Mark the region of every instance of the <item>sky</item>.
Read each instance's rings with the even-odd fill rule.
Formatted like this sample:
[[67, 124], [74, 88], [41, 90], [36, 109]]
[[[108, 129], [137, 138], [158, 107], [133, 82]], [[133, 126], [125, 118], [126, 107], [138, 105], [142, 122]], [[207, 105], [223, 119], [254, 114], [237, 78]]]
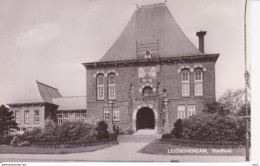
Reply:
[[[11, 103], [21, 99], [24, 94], [31, 95], [35, 94], [36, 80], [42, 82], [57, 88], [63, 96], [82, 96], [86, 95], [86, 72], [82, 63], [96, 61], [100, 59], [112, 45], [125, 27], [134, 12], [136, 8], [136, 4], [143, 5], [165, 2], [163, 0], [61, 0], [57, 1], [47, 0], [0, 0], [0, 104]], [[226, 90], [231, 89], [236, 90], [244, 87], [244, 31], [243, 27], [244, 9], [244, 0], [168, 0], [166, 3], [171, 13], [184, 32], [194, 45], [198, 47], [198, 39], [195, 32], [206, 29], [207, 33], [205, 37], [205, 53], [221, 53], [216, 65], [216, 98], [220, 97]]]

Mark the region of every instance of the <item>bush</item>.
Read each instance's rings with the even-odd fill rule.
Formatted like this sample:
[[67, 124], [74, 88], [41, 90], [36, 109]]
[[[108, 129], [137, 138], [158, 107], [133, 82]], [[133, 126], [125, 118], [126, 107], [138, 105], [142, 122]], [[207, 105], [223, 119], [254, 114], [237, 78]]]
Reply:
[[163, 140], [167, 140], [172, 139], [172, 135], [168, 133], [164, 134], [163, 134], [161, 138]]
[[20, 139], [16, 136], [14, 136], [10, 143], [10, 145], [14, 146], [18, 146], [20, 142]]
[[133, 129], [129, 128], [127, 128], [124, 134], [131, 135], [135, 132]]
[[107, 132], [108, 127], [107, 123], [105, 121], [102, 121], [98, 122], [96, 129], [97, 133], [97, 139], [101, 140], [102, 139], [108, 139], [109, 137], [108, 130]]
[[199, 114], [188, 119], [183, 120], [183, 123], [182, 128], [183, 126], [182, 138], [187, 139], [206, 141], [241, 141], [245, 140], [245, 130], [241, 121], [241, 120], [236, 119], [236, 117], [231, 115], [225, 116], [221, 116], [217, 114], [207, 114], [203, 113], [205, 114]]
[[8, 136], [0, 137], [0, 146], [1, 144], [10, 145], [10, 143], [13, 138], [13, 136], [11, 135], [6, 135]]
[[183, 130], [182, 121], [183, 120], [179, 119], [174, 123], [174, 128], [172, 130], [170, 134], [174, 137], [178, 139], [182, 138]]
[[30, 142], [26, 141], [22, 142], [17, 145], [20, 147], [26, 147], [31, 146]]

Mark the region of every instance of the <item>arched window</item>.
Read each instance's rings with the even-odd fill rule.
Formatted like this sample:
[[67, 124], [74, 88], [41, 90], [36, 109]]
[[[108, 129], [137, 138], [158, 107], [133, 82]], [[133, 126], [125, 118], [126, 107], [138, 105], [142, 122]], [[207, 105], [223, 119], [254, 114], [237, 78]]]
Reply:
[[108, 75], [108, 98], [111, 99], [115, 99], [116, 97], [116, 91], [115, 87], [116, 83], [115, 75], [116, 74], [112, 73]]
[[181, 80], [182, 92], [182, 96], [186, 97], [189, 96], [190, 96], [190, 74], [188, 69], [183, 69], [181, 72]]
[[152, 96], [153, 91], [151, 87], [147, 86], [143, 88], [143, 96]]
[[104, 74], [98, 74], [97, 77], [97, 81], [96, 79], [97, 83], [96, 82], [97, 89], [97, 100], [104, 100]]
[[194, 84], [195, 96], [202, 96], [203, 94], [203, 73], [202, 69], [198, 68], [196, 70], [195, 68], [194, 75]]

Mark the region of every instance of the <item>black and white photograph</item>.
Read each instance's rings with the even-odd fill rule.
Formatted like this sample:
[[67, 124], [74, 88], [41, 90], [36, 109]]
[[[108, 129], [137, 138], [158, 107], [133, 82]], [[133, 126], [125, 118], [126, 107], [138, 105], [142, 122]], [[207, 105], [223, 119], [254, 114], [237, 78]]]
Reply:
[[252, 136], [251, 127], [251, 9], [251, 0], [62, 0], [58, 1], [44, 0], [0, 0], [0, 162], [6, 163], [19, 162], [129, 162], [250, 162], [252, 154], [251, 145]]

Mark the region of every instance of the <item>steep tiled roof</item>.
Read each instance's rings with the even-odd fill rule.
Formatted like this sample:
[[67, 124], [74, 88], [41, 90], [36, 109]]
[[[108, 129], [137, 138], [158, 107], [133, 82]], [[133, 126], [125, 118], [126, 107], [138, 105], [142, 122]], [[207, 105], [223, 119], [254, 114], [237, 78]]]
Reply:
[[55, 98], [57, 98], [62, 97], [58, 90], [58, 89], [55, 88], [50, 86], [37, 81], [36, 81], [41, 97], [44, 102], [53, 103], [52, 99]]
[[160, 58], [169, 57], [175, 57], [197, 55], [203, 55], [191, 42], [186, 36], [177, 23], [164, 3], [160, 3], [162, 4], [157, 4], [138, 7], [131, 18], [127, 25], [119, 37], [116, 41], [108, 51], [98, 62], [112, 61], [129, 60], [133, 60], [137, 59], [137, 53], [136, 42], [141, 43], [149, 43], [153, 42], [158, 41], [159, 52]]
[[57, 110], [59, 111], [63, 111], [80, 110], [86, 110], [86, 96], [77, 96], [73, 97], [67, 97], [57, 98], [53, 98], [53, 103], [60, 106], [58, 108]]

